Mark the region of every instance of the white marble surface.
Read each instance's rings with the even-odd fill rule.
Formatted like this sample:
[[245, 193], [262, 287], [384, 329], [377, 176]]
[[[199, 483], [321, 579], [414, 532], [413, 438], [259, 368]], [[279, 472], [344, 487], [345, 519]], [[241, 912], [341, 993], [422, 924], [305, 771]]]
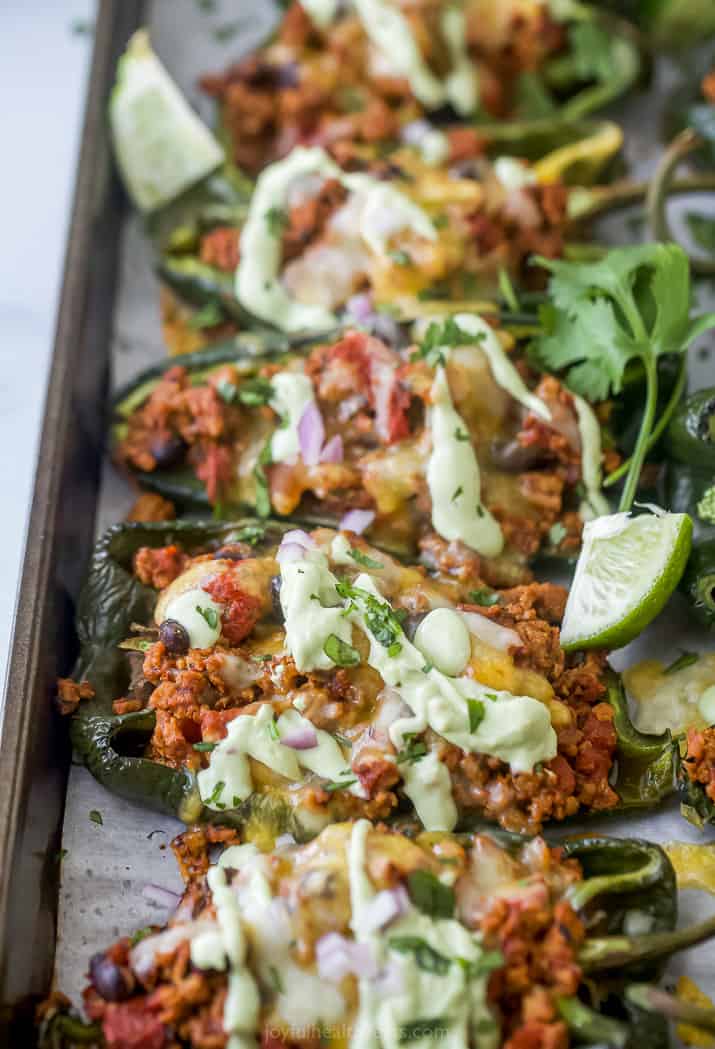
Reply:
[[3, 492], [13, 494], [5, 502], [0, 520], [0, 680], [4, 677], [11, 635], [18, 577], [21, 566], [49, 362], [51, 355], [91, 50], [91, 27], [96, 0], [2, 0], [0, 7], [0, 83], [2, 146], [0, 169], [0, 210], [2, 214], [3, 248], [0, 252], [0, 476]]

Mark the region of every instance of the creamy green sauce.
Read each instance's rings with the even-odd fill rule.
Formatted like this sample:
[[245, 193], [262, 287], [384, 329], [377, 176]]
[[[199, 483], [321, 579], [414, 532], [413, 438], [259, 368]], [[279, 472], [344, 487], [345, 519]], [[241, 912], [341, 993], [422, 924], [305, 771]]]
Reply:
[[290, 296], [280, 280], [282, 249], [281, 226], [270, 221], [270, 216], [285, 211], [290, 186], [298, 179], [313, 174], [336, 179], [352, 193], [359, 195], [358, 223], [360, 236], [372, 252], [383, 256], [387, 250], [389, 238], [402, 229], [408, 228], [429, 239], [437, 238], [436, 230], [425, 212], [393, 187], [364, 174], [345, 174], [321, 148], [296, 147], [285, 159], [268, 166], [258, 178], [241, 236], [241, 256], [236, 275], [236, 294], [239, 301], [254, 315], [285, 331], [322, 330], [336, 324], [335, 315], [323, 307], [300, 302]]
[[253, 1044], [259, 1032], [260, 999], [257, 985], [246, 963], [247, 946], [241, 920], [241, 913], [237, 898], [228, 883], [225, 869], [219, 866], [210, 867], [207, 877], [217, 915], [217, 929], [202, 933], [191, 942], [191, 959], [196, 968], [223, 971], [229, 968], [228, 991], [224, 1007], [223, 1024], [225, 1031], [230, 1035], [228, 1049], [237, 1049], [245, 1045]]
[[320, 29], [327, 29], [335, 20], [337, 16], [339, 4], [338, 0], [300, 0], [301, 6], [306, 12], [314, 23]]
[[461, 116], [473, 112], [478, 102], [478, 87], [476, 74], [468, 55], [466, 44], [466, 22], [463, 9], [458, 5], [449, 5], [443, 14], [441, 27], [449, 50], [451, 70], [443, 81], [434, 74], [422, 56], [419, 45], [412, 33], [408, 21], [396, 5], [388, 0], [354, 0], [355, 9], [369, 39], [397, 74], [406, 78], [416, 98], [430, 110], [450, 102]]
[[450, 775], [446, 765], [440, 761], [436, 752], [432, 751], [416, 761], [403, 763], [404, 792], [412, 802], [419, 818], [426, 831], [450, 831], [456, 826], [458, 815], [457, 810], [452, 794]]
[[420, 623], [415, 633], [414, 644], [430, 664], [443, 673], [452, 676], [457, 676], [463, 671], [471, 656], [471, 636], [464, 619], [453, 609], [445, 607], [432, 610]]
[[503, 537], [499, 524], [483, 505], [481, 499], [481, 478], [479, 466], [472, 442], [459, 437], [470, 432], [453, 405], [444, 367], [439, 366], [437, 370], [431, 393], [431, 406], [427, 417], [432, 439], [432, 449], [427, 466], [426, 476], [432, 504], [432, 523], [438, 534], [449, 541], [460, 540], [484, 556], [496, 556], [503, 550]]
[[[487, 1003], [487, 976], [483, 974], [469, 978], [466, 963], [478, 963], [484, 951], [477, 938], [454, 919], [435, 919], [414, 909], [379, 933], [365, 934], [362, 917], [375, 893], [366, 872], [366, 843], [371, 824], [362, 819], [354, 826], [348, 848], [348, 863], [352, 913], [351, 924], [356, 940], [368, 943], [382, 965], [399, 966], [402, 988], [382, 992], [378, 981], [359, 980], [359, 1005], [349, 1049], [397, 1049], [406, 1042], [405, 1032], [421, 1021], [440, 1019], [438, 1030], [430, 1031], [426, 1022], [424, 1036], [411, 1039], [411, 1045], [443, 1045], [451, 1049], [467, 1049], [471, 1045], [484, 1049], [495, 1049], [499, 1041], [499, 1029]], [[419, 966], [414, 954], [399, 952], [390, 945], [390, 939], [410, 936], [423, 942], [451, 963], [445, 972], [427, 971]]]
[[573, 394], [577, 415], [581, 447], [581, 463], [582, 479], [586, 495], [580, 506], [581, 517], [585, 520], [609, 514], [611, 508], [601, 490], [602, 479], [601, 462], [602, 458], [601, 429], [592, 407], [579, 395]]
[[[470, 335], [480, 337], [478, 345], [487, 358], [495, 382], [500, 386], [513, 398], [525, 408], [545, 421], [550, 421], [552, 415], [545, 403], [528, 389], [509, 356], [502, 346], [494, 329], [476, 314], [461, 313], [454, 315], [454, 321], [461, 330]], [[441, 352], [448, 360], [451, 347], [442, 347]]]
[[307, 375], [298, 372], [284, 371], [276, 373], [271, 380], [272, 394], [270, 405], [281, 418], [281, 425], [274, 431], [271, 441], [271, 460], [276, 463], [295, 464], [300, 451], [298, 426], [305, 410], [315, 399], [313, 384]]
[[165, 619], [171, 619], [181, 624], [188, 633], [191, 648], [205, 649], [213, 646], [218, 641], [221, 631], [221, 622], [222, 606], [213, 600], [207, 592], [199, 588], [193, 588], [180, 594], [167, 605]]
[[[209, 766], [199, 772], [197, 777], [201, 798], [209, 809], [220, 811], [236, 807], [253, 793], [249, 756], [295, 783], [303, 780], [303, 771], [308, 771], [331, 781], [342, 782], [354, 778], [337, 741], [326, 731], [314, 728], [310, 722], [294, 710], [285, 711], [276, 721], [271, 707], [267, 703], [254, 715], [241, 715], [229, 723], [226, 736], [211, 753]], [[311, 729], [316, 735], [316, 746], [303, 750], [294, 749], [283, 744], [280, 739], [293, 731]], [[365, 792], [357, 781], [349, 787], [350, 792], [361, 797]]]
[[293, 658], [298, 670], [331, 669], [335, 664], [323, 648], [332, 633], [349, 645], [352, 637], [351, 625], [344, 616], [342, 603], [335, 589], [337, 580], [330, 570], [326, 556], [319, 551], [310, 551], [306, 558], [281, 564], [281, 605], [285, 620], [286, 647]]
[[[396, 689], [413, 713], [413, 717], [398, 720], [390, 727], [390, 738], [396, 747], [402, 746], [405, 733], [423, 731], [427, 726], [464, 751], [493, 755], [508, 763], [514, 772], [530, 771], [536, 763], [551, 760], [557, 753], [556, 736], [551, 724], [548, 708], [537, 699], [487, 687], [468, 677], [449, 677], [434, 668], [426, 668], [423, 656], [404, 634], [400, 635], [400, 651], [390, 657], [387, 648], [377, 641], [366, 620], [362, 601], [357, 599], [348, 617], [364, 631], [370, 641], [368, 662], [381, 676], [386, 683]], [[355, 586], [384, 601], [370, 576], [362, 574], [355, 580]], [[475, 700], [481, 705], [481, 720], [475, 725], [475, 706], [469, 702]]]

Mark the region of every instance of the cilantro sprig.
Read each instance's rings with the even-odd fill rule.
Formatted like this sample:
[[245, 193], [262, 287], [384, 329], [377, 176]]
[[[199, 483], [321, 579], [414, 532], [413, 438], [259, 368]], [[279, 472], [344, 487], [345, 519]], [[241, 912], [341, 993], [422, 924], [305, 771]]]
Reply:
[[534, 355], [538, 363], [550, 371], [565, 371], [568, 387], [592, 400], [602, 400], [621, 391], [627, 364], [639, 360], [645, 373], [646, 395], [642, 421], [622, 492], [619, 510], [631, 509], [655, 422], [658, 391], [657, 360], [665, 353], [683, 353], [698, 336], [715, 325], [715, 312], [691, 317], [691, 295], [689, 265], [685, 252], [676, 244], [648, 244], [610, 250], [600, 261], [586, 264], [540, 258], [535, 261], [550, 271], [550, 304], [542, 308], [541, 315], [544, 332], [535, 342]]

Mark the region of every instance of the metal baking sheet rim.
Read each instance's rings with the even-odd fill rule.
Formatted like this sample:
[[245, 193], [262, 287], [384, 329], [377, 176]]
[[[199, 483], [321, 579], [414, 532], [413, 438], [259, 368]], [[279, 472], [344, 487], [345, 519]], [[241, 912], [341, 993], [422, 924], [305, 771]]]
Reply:
[[[106, 103], [119, 54], [131, 31], [139, 24], [144, 0], [99, 0], [98, 11], [60, 303], [44, 413], [4, 697], [4, 714], [0, 735], [0, 1036], [3, 1046], [28, 1045], [21, 1004], [47, 991], [52, 975], [59, 876], [57, 863], [70, 755], [66, 734], [50, 703], [55, 676], [68, 670], [76, 650], [73, 635], [74, 601], [94, 538], [94, 514], [98, 497], [103, 439], [103, 412], [96, 407], [105, 401], [109, 360], [108, 330], [115, 286], [105, 281], [114, 275], [118, 253], [117, 237], [107, 250], [106, 238], [118, 226], [123, 197], [111, 170], [106, 139]], [[81, 477], [83, 493], [69, 508], [66, 496]]]

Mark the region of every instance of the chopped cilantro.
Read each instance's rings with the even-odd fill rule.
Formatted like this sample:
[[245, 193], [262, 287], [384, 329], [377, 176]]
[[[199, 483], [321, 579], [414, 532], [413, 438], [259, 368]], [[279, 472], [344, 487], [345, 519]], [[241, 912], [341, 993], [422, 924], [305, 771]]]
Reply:
[[209, 752], [213, 751], [216, 747], [218, 743], [206, 741], [204, 741], [193, 744], [193, 750], [201, 752]]
[[424, 971], [439, 975], [443, 975], [449, 970], [451, 963], [450, 959], [436, 950], [422, 937], [406, 935], [390, 937], [386, 943], [391, 950], [406, 954], [412, 954], [418, 967]]
[[134, 947], [144, 939], [152, 935], [154, 931], [152, 927], [148, 926], [135, 931], [131, 936], [130, 941], [131, 946]]
[[393, 658], [397, 656], [402, 650], [402, 644], [397, 641], [388, 646], [388, 656]]
[[279, 731], [275, 719], [274, 719], [269, 722], [267, 727], [269, 735], [273, 740], [278, 741], [280, 737]]
[[478, 605], [484, 607], [490, 607], [499, 603], [499, 595], [495, 592], [486, 588], [479, 588], [468, 593], [467, 596], [469, 603]]
[[266, 530], [264, 526], [260, 525], [247, 525], [240, 529], [236, 534], [235, 539], [239, 542], [245, 542], [252, 546], [265, 539]]
[[403, 746], [398, 752], [396, 756], [396, 762], [400, 764], [404, 763], [413, 764], [419, 760], [427, 754], [427, 747], [423, 740], [415, 738], [415, 733], [406, 733], [403, 737]]
[[418, 909], [435, 918], [451, 918], [454, 912], [455, 904], [455, 897], [454, 892], [450, 886], [446, 885], [430, 872], [422, 869], [413, 870], [408, 876], [407, 881], [408, 893], [412, 902]]
[[270, 234], [275, 237], [282, 235], [283, 230], [288, 220], [288, 214], [282, 209], [275, 206], [269, 209], [265, 215], [265, 220]]
[[355, 548], [351, 548], [348, 552], [350, 557], [359, 564], [369, 569], [378, 570], [383, 568], [384, 564], [372, 558]]
[[698, 662], [699, 658], [699, 654], [694, 652], [682, 651], [680, 656], [673, 661], [664, 671], [664, 674], [671, 674], [691, 666]]
[[467, 698], [467, 703], [469, 722], [469, 729], [470, 733], [475, 732], [485, 715], [485, 708], [481, 700], [473, 698]]
[[[350, 600], [351, 604], [346, 611], [355, 606], [358, 601], [364, 606], [364, 614], [366, 625], [378, 642], [388, 649], [389, 654], [396, 655], [402, 649], [399, 640], [403, 633], [402, 626], [397, 614], [393, 610], [388, 602], [382, 601], [377, 598], [368, 591], [354, 586], [346, 581], [341, 581], [336, 584], [336, 589], [340, 597]], [[399, 643], [400, 649], [393, 649]]]
[[255, 502], [256, 512], [259, 517], [268, 517], [272, 510], [267, 476], [264, 467], [272, 461], [271, 444], [270, 437], [261, 452], [254, 470], [255, 492]]
[[550, 542], [554, 547], [558, 547], [566, 536], [567, 532], [565, 526], [560, 522], [556, 522], [549, 530], [548, 535]]
[[451, 497], [451, 501], [454, 502], [463, 494], [463, 486], [459, 485], [456, 489]]
[[508, 273], [505, 268], [500, 267], [498, 277], [499, 289], [504, 300], [509, 309], [515, 313], [519, 311], [519, 303], [512, 283]]
[[698, 517], [703, 521], [710, 524], [715, 524], [715, 485], [711, 485], [703, 494], [696, 507]]
[[418, 358], [423, 358], [433, 366], [445, 363], [444, 356], [441, 351], [443, 348], [474, 344], [483, 341], [484, 336], [481, 332], [477, 335], [472, 335], [460, 329], [454, 318], [450, 317], [442, 324], [431, 322], [419, 347], [414, 356]]
[[103, 818], [101, 812], [97, 810], [91, 810], [89, 813], [89, 819], [96, 824], [103, 825]]
[[338, 781], [331, 781], [324, 785], [323, 789], [330, 793], [347, 789], [357, 782], [357, 777], [352, 777], [347, 779]]
[[454, 437], [456, 441], [462, 442], [466, 442], [470, 440], [469, 434], [465, 433], [460, 427], [457, 427], [454, 432]]
[[208, 607], [203, 608], [196, 604], [195, 610], [205, 621], [211, 629], [217, 629], [219, 621], [218, 615], [215, 609]]
[[268, 404], [273, 396], [273, 388], [269, 379], [259, 376], [257, 376], [242, 383], [237, 393], [238, 398], [243, 405], [250, 406], [255, 406]]
[[505, 959], [501, 951], [498, 950], [484, 951], [479, 958], [475, 960], [471, 960], [458, 957], [457, 961], [463, 968], [468, 979], [473, 979], [488, 975], [499, 968], [503, 967]]
[[395, 264], [404, 267], [411, 266], [413, 263], [411, 256], [403, 250], [390, 251], [389, 256]]
[[325, 643], [323, 649], [324, 653], [337, 665], [342, 667], [357, 666], [360, 662], [360, 656], [356, 649], [344, 641], [335, 634], [330, 634]]
[[211, 794], [206, 800], [206, 805], [218, 805], [218, 800], [221, 796], [226, 785], [224, 781], [217, 781]]

